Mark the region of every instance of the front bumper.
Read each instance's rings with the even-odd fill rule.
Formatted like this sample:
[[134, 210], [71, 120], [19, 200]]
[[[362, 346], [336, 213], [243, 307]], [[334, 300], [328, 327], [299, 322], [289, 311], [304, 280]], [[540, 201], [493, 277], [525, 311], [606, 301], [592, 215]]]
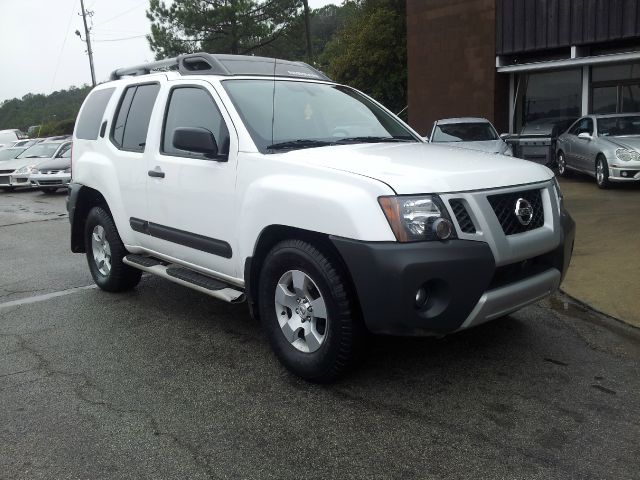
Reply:
[[33, 174], [29, 176], [29, 180], [32, 186], [36, 188], [45, 188], [49, 187], [56, 188], [68, 187], [71, 181], [71, 173], [55, 173], [49, 174], [43, 173], [37, 174]]
[[626, 165], [620, 165], [614, 164], [609, 166], [609, 180], [616, 182], [640, 182], [640, 164], [637, 162], [630, 162]]
[[[363, 242], [334, 237], [330, 238], [344, 260], [354, 283], [366, 326], [374, 333], [411, 336], [444, 334], [471, 327], [508, 314], [553, 293], [559, 286], [569, 265], [575, 234], [575, 224], [567, 212], [563, 211], [560, 217], [562, 228], [560, 245], [545, 254], [497, 268], [492, 251], [486, 242], [467, 240], [452, 240], [445, 242], [398, 243], [394, 242]], [[421, 287], [427, 291], [429, 299], [422, 308], [416, 307], [416, 293]]]
[[30, 187], [31, 185], [29, 181], [29, 174], [9, 174], [11, 175], [2, 174], [0, 177], [0, 187]]

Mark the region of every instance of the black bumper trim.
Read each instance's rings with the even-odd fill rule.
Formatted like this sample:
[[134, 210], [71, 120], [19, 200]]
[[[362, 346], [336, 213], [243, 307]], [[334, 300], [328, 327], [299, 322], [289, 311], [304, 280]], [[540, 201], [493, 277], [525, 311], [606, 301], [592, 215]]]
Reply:
[[[552, 268], [558, 269], [564, 277], [569, 265], [575, 236], [575, 223], [567, 212], [563, 210], [560, 217], [562, 227], [560, 244], [553, 250], [533, 259], [533, 268], [527, 267], [523, 272], [496, 279], [496, 267], [493, 255], [488, 243], [465, 240], [454, 240], [443, 242], [400, 243], [394, 242], [365, 242], [336, 237], [330, 237], [343, 259], [351, 275], [367, 327], [374, 333], [401, 335], [445, 334], [458, 330], [471, 313], [483, 294], [487, 291], [519, 281]], [[415, 295], [420, 286], [428, 289], [429, 300], [423, 308], [416, 308]]]

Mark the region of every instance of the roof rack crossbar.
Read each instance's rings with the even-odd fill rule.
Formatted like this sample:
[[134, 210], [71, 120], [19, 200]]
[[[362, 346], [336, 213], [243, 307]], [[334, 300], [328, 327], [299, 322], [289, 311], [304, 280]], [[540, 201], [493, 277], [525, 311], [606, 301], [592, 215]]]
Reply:
[[[125, 76], [134, 76], [145, 75], [155, 71], [177, 70], [183, 75], [205, 74], [224, 75], [228, 76], [241, 73], [237, 69], [229, 70], [229, 60], [242, 58], [242, 56], [219, 54], [221, 55], [199, 52], [200, 53], [183, 54], [176, 57], [143, 64], [114, 70], [110, 76], [110, 80], [117, 80]], [[283, 76], [292, 76], [330, 80], [324, 73], [305, 63], [262, 57], [252, 57], [246, 57], [247, 61], [261, 62], [264, 70], [264, 62], [273, 62], [273, 71], [277, 65], [293, 67], [294, 71], [286, 71]], [[302, 67], [302, 71], [295, 71], [297, 67]], [[284, 72], [278, 72], [276, 76], [281, 76]], [[267, 71], [272, 72], [272, 67], [268, 67]], [[265, 73], [256, 71], [258, 75]]]

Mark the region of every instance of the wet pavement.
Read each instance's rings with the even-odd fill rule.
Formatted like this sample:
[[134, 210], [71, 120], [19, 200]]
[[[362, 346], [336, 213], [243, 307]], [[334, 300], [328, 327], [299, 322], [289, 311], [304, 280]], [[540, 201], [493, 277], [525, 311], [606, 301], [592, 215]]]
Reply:
[[372, 338], [365, 358], [355, 371], [334, 385], [316, 386], [289, 375], [274, 359], [259, 324], [250, 319], [245, 306], [227, 304], [153, 277], [144, 277], [138, 289], [125, 294], [108, 294], [92, 287], [84, 257], [68, 252], [68, 223], [64, 216], [64, 195], [46, 196], [34, 191], [0, 194], [0, 433], [0, 479], [152, 478], [157, 479], [373, 478], [406, 479], [512, 478], [543, 479], [639, 479], [640, 437], [640, 331], [585, 309], [559, 295], [496, 322], [440, 339]]
[[640, 211], [640, 184], [617, 184], [606, 190], [602, 190], [597, 187], [593, 178], [575, 173], [569, 179], [560, 179], [566, 205], [576, 222], [576, 241], [571, 265], [562, 287], [568, 294], [607, 314], [640, 327]]

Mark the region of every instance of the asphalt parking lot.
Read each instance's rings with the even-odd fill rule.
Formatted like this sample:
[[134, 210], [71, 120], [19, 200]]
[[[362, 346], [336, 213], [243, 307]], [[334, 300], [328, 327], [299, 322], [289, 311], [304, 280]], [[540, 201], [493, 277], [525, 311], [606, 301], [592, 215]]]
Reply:
[[259, 324], [251, 320], [244, 305], [229, 305], [152, 277], [145, 277], [136, 291], [115, 296], [93, 288], [84, 257], [70, 253], [63, 195], [44, 195], [39, 192], [0, 192], [0, 478], [22, 479], [181, 478], [358, 478], [423, 479], [494, 478], [623, 479], [640, 478], [640, 331], [586, 310], [559, 296], [477, 329], [440, 339], [374, 338], [360, 367], [335, 385], [311, 385], [286, 373], [272, 356]]

